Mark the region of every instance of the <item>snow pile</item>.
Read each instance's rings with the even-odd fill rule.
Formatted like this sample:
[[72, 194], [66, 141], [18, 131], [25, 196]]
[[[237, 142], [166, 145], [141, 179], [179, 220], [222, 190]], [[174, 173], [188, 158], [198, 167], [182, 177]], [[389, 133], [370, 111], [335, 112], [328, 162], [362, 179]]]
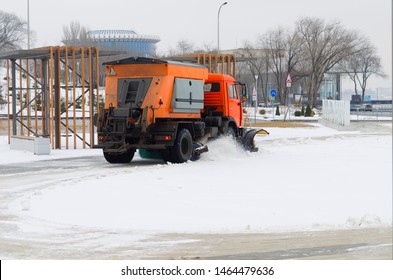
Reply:
[[235, 141], [232, 137], [228, 136], [223, 136], [219, 138], [211, 141], [207, 144], [209, 151], [206, 153], [202, 154], [200, 160], [205, 161], [221, 161], [234, 158], [234, 154], [238, 158], [246, 158], [249, 153], [245, 151], [239, 142]]

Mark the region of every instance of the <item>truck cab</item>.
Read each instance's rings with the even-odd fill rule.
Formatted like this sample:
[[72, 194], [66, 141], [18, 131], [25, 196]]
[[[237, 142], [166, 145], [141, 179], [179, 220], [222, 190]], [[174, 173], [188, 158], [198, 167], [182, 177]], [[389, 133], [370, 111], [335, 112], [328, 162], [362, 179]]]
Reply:
[[220, 117], [225, 124], [225, 126], [222, 132], [226, 133], [227, 127], [235, 132], [236, 132], [236, 128], [242, 126], [243, 121], [242, 106], [242, 97], [240, 97], [237, 84], [234, 78], [230, 76], [222, 74], [209, 73], [208, 78], [205, 82], [204, 91], [204, 105], [203, 116], [211, 116]]

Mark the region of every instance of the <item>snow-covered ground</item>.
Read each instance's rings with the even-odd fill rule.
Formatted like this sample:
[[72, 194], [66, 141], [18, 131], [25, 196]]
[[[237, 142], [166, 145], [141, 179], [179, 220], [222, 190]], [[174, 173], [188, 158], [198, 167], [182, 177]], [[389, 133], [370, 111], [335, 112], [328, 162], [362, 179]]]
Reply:
[[[257, 135], [256, 140], [260, 150], [256, 153], [245, 152], [230, 139], [224, 138], [209, 143], [209, 153], [204, 153], [199, 161], [182, 164], [167, 164], [155, 161], [150, 162], [136, 156], [130, 165], [108, 166], [98, 150], [56, 150], [47, 156], [35, 156], [27, 152], [10, 150], [5, 136], [0, 136], [0, 168], [13, 163], [47, 161], [47, 165], [56, 165], [55, 159], [68, 158], [69, 166], [73, 167], [73, 158], [91, 155], [92, 167], [74, 171], [79, 175], [71, 180], [43, 173], [41, 182], [32, 174], [22, 175], [25, 179], [18, 182], [19, 176], [0, 172], [0, 185], [3, 190], [7, 188], [7, 195], [12, 191], [3, 184], [13, 182], [21, 192], [3, 206], [3, 215], [18, 216], [19, 231], [32, 230], [22, 226], [40, 221], [54, 225], [115, 231], [130, 230], [140, 232], [201, 232], [206, 233], [269, 232], [336, 229], [392, 226], [392, 144], [391, 123], [375, 123], [374, 129], [352, 127], [348, 130], [337, 130], [318, 123], [313, 123], [308, 127], [282, 128], [275, 127], [267, 128], [271, 135]], [[45, 227], [33, 230], [45, 232]], [[25, 176], [32, 176], [30, 184]], [[102, 167], [96, 168], [98, 160]]]

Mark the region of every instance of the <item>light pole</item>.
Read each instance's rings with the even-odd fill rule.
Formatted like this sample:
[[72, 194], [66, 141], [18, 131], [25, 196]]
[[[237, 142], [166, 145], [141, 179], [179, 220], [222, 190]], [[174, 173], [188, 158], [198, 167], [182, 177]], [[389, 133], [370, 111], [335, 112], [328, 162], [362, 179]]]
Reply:
[[217, 22], [217, 42], [218, 54], [220, 54], [220, 48], [219, 31], [220, 31], [219, 24], [219, 18], [221, 9], [223, 6], [228, 4], [228, 2], [225, 2], [221, 4], [218, 11]]
[[30, 17], [29, 4], [29, 0], [27, 0], [27, 48], [30, 49]]
[[257, 89], [258, 81], [258, 75], [255, 75], [255, 97], [254, 112], [254, 123], [256, 123], [257, 105], [258, 107], [258, 93]]

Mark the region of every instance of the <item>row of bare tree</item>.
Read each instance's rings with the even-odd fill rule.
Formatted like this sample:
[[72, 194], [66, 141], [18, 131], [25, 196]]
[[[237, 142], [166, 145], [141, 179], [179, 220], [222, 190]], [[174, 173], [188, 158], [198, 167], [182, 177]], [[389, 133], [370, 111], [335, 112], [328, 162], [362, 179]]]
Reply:
[[316, 18], [303, 18], [298, 20], [293, 30], [280, 28], [267, 32], [258, 39], [257, 46], [268, 51], [265, 61], [266, 67], [274, 74], [276, 84], [280, 92], [285, 92], [284, 97], [286, 97], [285, 77], [287, 73], [291, 73], [292, 79], [300, 82], [308, 97], [310, 104], [315, 105], [316, 95], [319, 90], [325, 74], [331, 71], [338, 72], [347, 73], [354, 83], [355, 89], [355, 93], [358, 94], [358, 85], [361, 89], [362, 99], [363, 101], [368, 79], [371, 75], [376, 75], [383, 76], [381, 63], [375, 49], [366, 37], [354, 31], [345, 29], [339, 22], [329, 22]]
[[[302, 94], [307, 96], [310, 104], [316, 106], [316, 96], [326, 73], [333, 72], [346, 74], [353, 81], [355, 94], [361, 94], [363, 101], [369, 77], [373, 75], [384, 77], [381, 61], [376, 49], [366, 37], [358, 32], [346, 29], [341, 23], [336, 21], [328, 22], [318, 18], [303, 17], [299, 19], [295, 24], [294, 28], [278, 27], [259, 36], [255, 42], [245, 42], [243, 48], [238, 51], [238, 55], [250, 58], [246, 64], [238, 66], [240, 79], [245, 77], [258, 75], [258, 81], [261, 86], [263, 99], [267, 102], [269, 89], [268, 84], [280, 93], [278, 97], [281, 104], [286, 102], [289, 91], [286, 85], [286, 77], [290, 72], [293, 83], [300, 83], [302, 90]], [[183, 54], [195, 50], [194, 46], [188, 40], [180, 40], [175, 49], [170, 50], [170, 55]], [[212, 50], [205, 45], [204, 50]]]
[[[368, 79], [371, 75], [384, 76], [380, 59], [375, 48], [366, 37], [357, 32], [345, 29], [339, 22], [326, 22], [322, 19], [305, 17], [297, 21], [294, 29], [279, 27], [269, 31], [259, 37], [255, 43], [246, 43], [243, 51], [250, 57], [255, 59], [248, 61], [250, 72], [265, 78], [265, 82], [262, 77], [263, 97], [267, 98], [267, 72], [273, 73], [275, 86], [278, 92], [282, 93], [280, 102], [284, 103], [288, 93], [288, 89], [285, 84], [287, 74], [291, 73], [292, 81], [299, 83], [307, 96], [310, 104], [315, 105], [317, 94], [326, 73], [333, 72], [346, 73], [354, 83], [355, 94], [361, 94], [363, 101]], [[257, 50], [264, 50], [264, 55], [259, 54]]]

